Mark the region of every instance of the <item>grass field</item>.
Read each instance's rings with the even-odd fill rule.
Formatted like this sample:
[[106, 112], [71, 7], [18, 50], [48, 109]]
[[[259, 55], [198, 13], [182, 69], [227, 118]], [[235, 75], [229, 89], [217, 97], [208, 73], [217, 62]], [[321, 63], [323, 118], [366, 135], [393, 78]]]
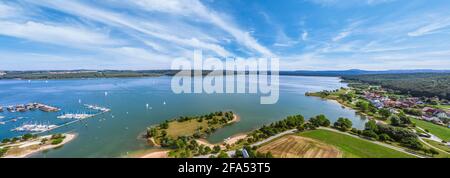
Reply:
[[193, 134], [194, 133], [201, 127], [203, 128], [202, 130], [209, 128], [206, 120], [201, 121], [203, 122], [198, 122], [195, 118], [194, 120], [191, 120], [183, 122], [173, 121], [175, 122], [170, 122], [169, 125], [168, 129], [166, 130], [169, 137], [176, 138], [180, 136], [188, 136]]
[[268, 143], [260, 147], [257, 151], [264, 153], [271, 152], [274, 157], [279, 158], [338, 158], [342, 157], [342, 152], [338, 150], [338, 149], [334, 147], [320, 142], [312, 139], [293, 135], [287, 135], [282, 137]]
[[442, 143], [437, 142], [432, 140], [424, 139], [423, 139], [424, 141], [433, 146], [447, 152], [448, 153], [450, 153], [450, 147], [445, 145]]
[[326, 130], [314, 130], [312, 131], [303, 132], [298, 134], [300, 136], [311, 138], [322, 142], [336, 147], [343, 152], [343, 157], [350, 158], [412, 158], [413, 156], [379, 145], [375, 144], [365, 140], [357, 138], [335, 132]]
[[412, 119], [416, 124], [418, 126], [429, 131], [430, 133], [435, 135], [440, 138], [446, 141], [450, 141], [450, 129], [445, 127], [434, 124], [430, 122], [420, 120], [412, 118]]

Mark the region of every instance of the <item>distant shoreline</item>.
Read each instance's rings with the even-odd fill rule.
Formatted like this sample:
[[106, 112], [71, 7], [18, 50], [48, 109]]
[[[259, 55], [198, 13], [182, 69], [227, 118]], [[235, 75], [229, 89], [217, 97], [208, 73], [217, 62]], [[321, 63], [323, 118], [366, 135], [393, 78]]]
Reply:
[[[67, 79], [97, 78], [146, 78], [151, 77], [172, 76], [178, 73], [181, 70], [46, 70], [24, 71], [15, 71], [1, 70], [0, 80], [44, 80]], [[312, 71], [305, 70], [285, 71], [279, 71], [279, 76], [306, 76], [329, 77], [355, 76], [360, 75], [396, 74], [409, 74], [422, 73], [449, 74], [450, 70], [435, 70], [429, 69], [407, 70], [395, 70], [373, 71], [352, 69], [350, 70], [334, 70]], [[201, 75], [208, 75], [211, 71], [207, 70], [203, 70]], [[248, 75], [249, 71], [245, 71], [244, 74]]]

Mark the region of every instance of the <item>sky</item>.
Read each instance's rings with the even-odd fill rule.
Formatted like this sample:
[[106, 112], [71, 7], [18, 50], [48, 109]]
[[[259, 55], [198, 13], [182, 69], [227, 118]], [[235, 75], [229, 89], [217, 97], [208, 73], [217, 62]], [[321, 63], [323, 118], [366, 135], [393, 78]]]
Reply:
[[0, 0], [0, 70], [128, 69], [132, 70], [169, 69], [173, 60], [179, 58], [192, 59], [194, 50], [202, 50], [204, 58], [215, 57], [223, 60], [227, 58], [279, 58], [281, 70], [341, 70], [352, 69], [375, 70], [402, 69], [450, 69], [450, 1], [446, 0], [208, 0], [100, 0], [96, 1], [84, 0]]

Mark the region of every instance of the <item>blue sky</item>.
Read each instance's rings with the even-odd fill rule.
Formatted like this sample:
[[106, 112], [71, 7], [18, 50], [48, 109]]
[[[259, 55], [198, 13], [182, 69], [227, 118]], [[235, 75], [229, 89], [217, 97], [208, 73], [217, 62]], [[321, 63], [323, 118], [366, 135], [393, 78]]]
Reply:
[[114, 0], [90, 1], [86, 0], [0, 0], [0, 70], [87, 69], [168, 69], [172, 60], [179, 57], [192, 58], [194, 49], [202, 49], [205, 57], [217, 57], [222, 59], [228, 57], [278, 57], [282, 70], [330, 70], [353, 69], [379, 70], [392, 69], [450, 69], [450, 1], [446, 0], [280, 0]]

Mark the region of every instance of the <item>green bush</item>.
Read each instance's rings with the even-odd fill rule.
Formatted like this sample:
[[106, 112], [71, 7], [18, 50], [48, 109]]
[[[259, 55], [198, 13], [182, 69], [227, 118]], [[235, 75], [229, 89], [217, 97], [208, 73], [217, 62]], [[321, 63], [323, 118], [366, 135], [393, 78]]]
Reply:
[[53, 145], [57, 145], [63, 142], [64, 139], [62, 138], [56, 138], [58, 139], [53, 139], [51, 143]]

